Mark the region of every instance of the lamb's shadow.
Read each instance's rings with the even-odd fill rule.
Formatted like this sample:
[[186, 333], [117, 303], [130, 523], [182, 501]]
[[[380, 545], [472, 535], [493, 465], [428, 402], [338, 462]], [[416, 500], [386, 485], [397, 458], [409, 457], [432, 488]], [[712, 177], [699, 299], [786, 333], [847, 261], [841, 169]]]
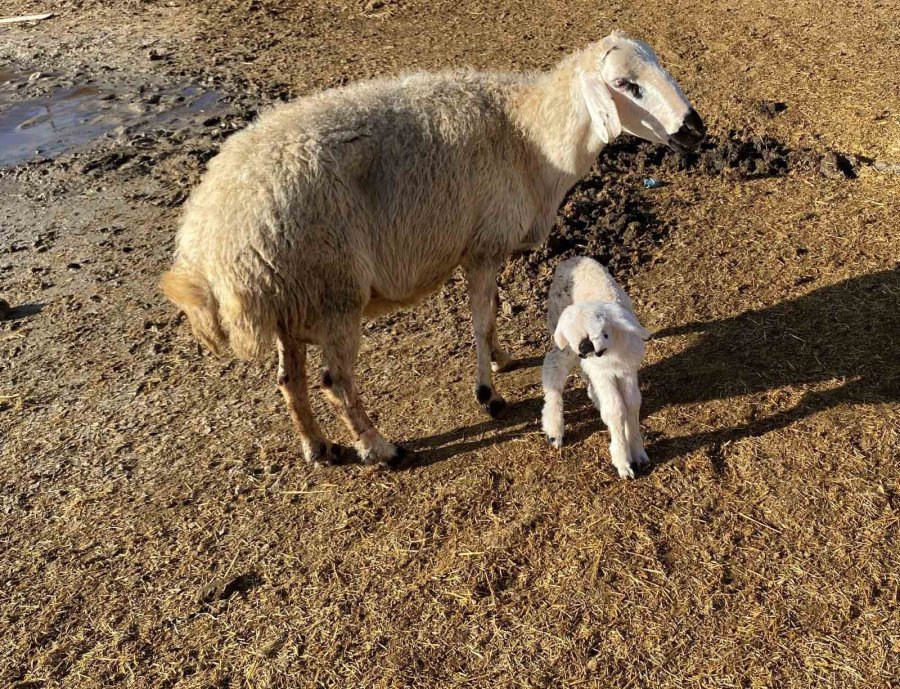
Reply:
[[[857, 277], [813, 291], [803, 297], [717, 321], [690, 323], [655, 333], [654, 338], [701, 332], [699, 339], [677, 355], [641, 370], [645, 415], [670, 405], [697, 403], [790, 386], [835, 382], [828, 390], [808, 392], [795, 406], [733, 428], [720, 429], [681, 437], [653, 441], [646, 449], [655, 465], [691, 451], [777, 430], [805, 417], [844, 403], [876, 403], [900, 401], [900, 267]], [[488, 421], [410, 443], [426, 464], [539, 431], [540, 396], [510, 404], [510, 412], [504, 421]], [[582, 392], [567, 394], [567, 441], [571, 444], [602, 428], [602, 423]]]
[[648, 450], [655, 464], [693, 450], [771, 432], [808, 416], [844, 403], [879, 403], [900, 401], [900, 264], [892, 269], [856, 277], [812, 292], [802, 297], [719, 321], [686, 324], [655, 333], [654, 338], [701, 332], [701, 338], [679, 354], [642, 370], [647, 414], [665, 406], [725, 399], [735, 396], [780, 388], [834, 382], [827, 390], [807, 392], [796, 405], [740, 426], [655, 442]]

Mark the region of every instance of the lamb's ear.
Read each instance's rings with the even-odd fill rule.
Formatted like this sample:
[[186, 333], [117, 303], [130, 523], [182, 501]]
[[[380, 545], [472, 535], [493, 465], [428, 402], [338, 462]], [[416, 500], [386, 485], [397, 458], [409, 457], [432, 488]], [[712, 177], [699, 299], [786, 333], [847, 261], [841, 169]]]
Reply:
[[562, 331], [562, 321], [557, 326], [554, 333], [554, 339], [555, 343], [560, 350], [564, 349], [569, 346], [568, 340], [567, 340]]
[[581, 72], [580, 77], [582, 94], [592, 121], [594, 131], [604, 143], [608, 143], [621, 134], [621, 124], [615, 104], [604, 81], [598, 75], [585, 72]]
[[640, 324], [634, 314], [618, 305], [614, 312], [616, 322], [619, 328], [626, 332], [636, 335], [644, 340], [650, 339], [651, 333]]

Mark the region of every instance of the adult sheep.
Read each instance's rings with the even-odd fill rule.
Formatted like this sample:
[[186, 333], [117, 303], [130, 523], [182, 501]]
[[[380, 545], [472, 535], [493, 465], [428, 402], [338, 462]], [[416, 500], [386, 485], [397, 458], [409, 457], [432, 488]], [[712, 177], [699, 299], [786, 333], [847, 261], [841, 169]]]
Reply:
[[228, 344], [239, 357], [256, 358], [278, 349], [278, 382], [310, 462], [339, 462], [341, 448], [325, 440], [309, 406], [305, 347], [321, 345], [324, 359], [323, 389], [348, 427], [364, 462], [394, 462], [405, 453], [380, 435], [363, 408], [354, 377], [362, 317], [413, 304], [442, 285], [458, 265], [466, 271], [477, 351], [476, 398], [493, 417], [502, 414], [506, 404], [493, 387], [490, 373], [511, 363], [495, 337], [498, 269], [509, 254], [540, 245], [548, 236], [564, 194], [588, 171], [603, 147], [623, 131], [683, 150], [696, 148], [706, 133], [702, 121], [649, 46], [616, 32], [565, 59], [551, 72], [522, 74], [458, 71], [368, 81], [328, 91], [275, 107], [225, 143], [186, 205], [172, 269], [163, 276], [161, 288], [188, 316], [195, 336], [216, 353]]

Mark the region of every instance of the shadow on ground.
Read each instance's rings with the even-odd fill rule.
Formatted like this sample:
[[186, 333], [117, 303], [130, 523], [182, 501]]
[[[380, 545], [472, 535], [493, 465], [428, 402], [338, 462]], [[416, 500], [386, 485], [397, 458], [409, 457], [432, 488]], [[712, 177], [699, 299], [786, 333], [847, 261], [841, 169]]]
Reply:
[[43, 309], [45, 305], [41, 303], [34, 303], [30, 304], [24, 304], [17, 307], [9, 308], [0, 318], [2, 320], [14, 321], [24, 319], [39, 314]]
[[[854, 278], [816, 290], [799, 298], [722, 320], [689, 323], [659, 331], [654, 338], [691, 334], [701, 335], [681, 353], [641, 370], [642, 386], [645, 391], [644, 414], [669, 406], [718, 400], [785, 387], [835, 382], [828, 390], [807, 392], [796, 406], [736, 427], [675, 438], [654, 440], [646, 449], [656, 465], [703, 447], [710, 447], [775, 431], [811, 415], [842, 404], [900, 402], [900, 264], [895, 268]], [[409, 443], [419, 454], [424, 465], [538, 431], [542, 400], [536, 397], [513, 403], [504, 421], [488, 421]], [[578, 442], [602, 426], [582, 390], [568, 396], [580, 396], [573, 411], [567, 414], [567, 443]]]

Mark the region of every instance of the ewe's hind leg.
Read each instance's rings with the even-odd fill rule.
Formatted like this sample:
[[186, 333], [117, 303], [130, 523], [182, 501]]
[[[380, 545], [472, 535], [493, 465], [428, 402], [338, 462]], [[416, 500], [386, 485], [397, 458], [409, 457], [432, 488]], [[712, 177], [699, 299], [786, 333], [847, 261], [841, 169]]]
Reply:
[[645, 466], [649, 461], [643, 446], [643, 441], [640, 429], [640, 411], [642, 400], [637, 375], [623, 377], [620, 381], [621, 392], [627, 409], [627, 432], [632, 462], [638, 466]]
[[577, 357], [568, 350], [562, 350], [554, 348], [545, 356], [542, 369], [542, 384], [544, 392], [544, 405], [542, 415], [542, 428], [551, 446], [558, 448], [562, 447], [564, 434], [563, 395], [565, 384], [573, 367], [577, 361]]
[[634, 478], [634, 473], [629, 460], [630, 448], [626, 432], [626, 424], [628, 420], [628, 411], [625, 402], [614, 381], [610, 377], [594, 375], [592, 379], [592, 388], [600, 404], [601, 417], [608, 428], [611, 440], [610, 445], [610, 454], [612, 463], [617, 470], [620, 478]]
[[[493, 418], [501, 418], [506, 412], [506, 402], [495, 390], [492, 383], [492, 351], [495, 345], [495, 322], [497, 298], [496, 275], [497, 271], [494, 263], [484, 263], [467, 268], [467, 274], [470, 303], [476, 345], [477, 363], [475, 390], [476, 399]], [[507, 360], [508, 355], [500, 350]]]
[[493, 316], [491, 327], [491, 362], [492, 371], [496, 373], [507, 371], [514, 367], [515, 362], [513, 359], [500, 344], [497, 336], [496, 327], [496, 319], [499, 309], [499, 294], [496, 285], [496, 281], [494, 281]]
[[391, 466], [398, 466], [407, 454], [404, 449], [387, 442], [380, 434], [367, 415], [356, 387], [354, 369], [359, 346], [360, 332], [360, 321], [358, 315], [333, 324], [329, 330], [329, 339], [323, 348], [326, 370], [323, 375], [322, 388], [329, 401], [333, 404], [354, 438], [357, 450], [363, 462], [369, 464], [383, 462]]
[[306, 370], [306, 344], [297, 343], [286, 337], [279, 337], [277, 342], [278, 358], [278, 386], [285, 400], [295, 428], [300, 437], [305, 460], [315, 463], [335, 464], [340, 462], [341, 448], [325, 440], [309, 406], [308, 385]]

